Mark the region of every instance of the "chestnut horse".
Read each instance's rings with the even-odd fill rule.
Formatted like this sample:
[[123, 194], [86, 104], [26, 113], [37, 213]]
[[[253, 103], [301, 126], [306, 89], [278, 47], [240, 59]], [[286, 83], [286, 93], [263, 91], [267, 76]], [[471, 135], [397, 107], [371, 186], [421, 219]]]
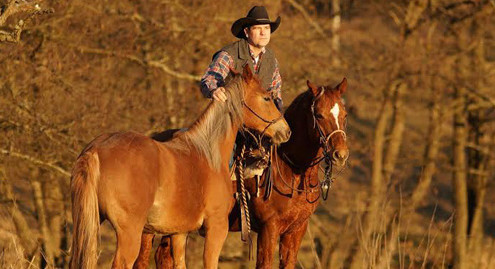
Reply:
[[174, 247], [178, 249], [185, 246], [185, 234], [203, 227], [206, 234], [204, 254], [204, 268], [217, 268], [219, 255], [228, 231], [228, 216], [233, 205], [231, 183], [228, 164], [237, 132], [243, 126], [265, 132], [275, 143], [286, 142], [290, 135], [290, 129], [268, 93], [261, 86], [260, 82], [246, 65], [242, 76], [236, 75], [226, 87], [227, 102], [211, 102], [207, 109], [189, 129], [168, 142], [160, 143], [146, 136], [132, 132], [126, 132], [101, 135], [91, 142], [82, 152], [76, 162], [72, 173], [71, 184], [73, 223], [73, 235], [71, 268], [97, 268], [97, 246], [99, 226], [102, 221], [109, 220], [116, 232], [117, 245], [112, 268], [131, 268], [139, 255], [142, 232], [171, 235], [174, 241]]
[[[269, 199], [265, 199], [264, 190], [260, 190], [260, 194], [256, 197], [256, 185], [254, 180], [247, 180], [246, 184], [252, 198], [249, 204], [251, 215], [254, 221], [253, 228], [258, 233], [257, 252], [257, 268], [271, 268], [276, 245], [279, 238], [280, 268], [294, 268], [297, 261], [297, 254], [308, 224], [309, 218], [314, 212], [321, 196], [320, 183], [318, 179], [318, 168], [320, 161], [327, 159], [335, 166], [343, 167], [346, 163], [349, 153], [346, 142], [346, 111], [341, 99], [347, 87], [347, 81], [344, 77], [342, 82], [334, 88], [328, 86], [322, 87], [317, 87], [308, 81], [308, 90], [297, 97], [288, 108], [284, 115], [291, 128], [292, 134], [288, 142], [281, 145], [274, 154], [271, 167], [273, 176], [274, 191]], [[170, 237], [163, 237], [155, 255], [157, 268], [173, 268], [172, 260], [184, 260], [184, 252], [174, 250], [174, 238], [171, 246]], [[145, 268], [148, 263], [148, 259], [152, 244], [153, 234], [142, 240], [141, 253], [134, 268]], [[230, 231], [240, 231], [239, 209], [236, 205], [231, 214], [231, 222]]]

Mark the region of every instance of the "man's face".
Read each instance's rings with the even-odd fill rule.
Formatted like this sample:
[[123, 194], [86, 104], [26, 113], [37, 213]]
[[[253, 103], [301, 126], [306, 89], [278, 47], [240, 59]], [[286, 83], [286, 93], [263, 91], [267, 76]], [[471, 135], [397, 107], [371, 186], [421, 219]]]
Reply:
[[270, 24], [262, 24], [260, 25], [255, 25], [248, 27], [244, 29], [245, 34], [249, 43], [254, 46], [260, 48], [264, 47], [268, 44], [270, 40], [271, 28]]

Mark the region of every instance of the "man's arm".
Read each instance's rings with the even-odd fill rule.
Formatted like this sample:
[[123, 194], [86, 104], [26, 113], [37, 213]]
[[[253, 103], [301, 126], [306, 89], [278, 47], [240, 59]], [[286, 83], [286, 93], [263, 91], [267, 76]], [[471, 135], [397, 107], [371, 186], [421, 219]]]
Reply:
[[206, 71], [201, 80], [201, 91], [203, 95], [207, 98], [212, 98], [212, 94], [216, 89], [225, 85], [225, 79], [229, 73], [231, 66], [233, 69], [233, 59], [226, 51], [221, 51], [216, 54]]
[[280, 112], [282, 110], [283, 104], [281, 92], [282, 82], [280, 74], [278, 64], [278, 62], [275, 58], [275, 69], [272, 78], [272, 83], [269, 90], [272, 94], [274, 98], [274, 101], [276, 105]]

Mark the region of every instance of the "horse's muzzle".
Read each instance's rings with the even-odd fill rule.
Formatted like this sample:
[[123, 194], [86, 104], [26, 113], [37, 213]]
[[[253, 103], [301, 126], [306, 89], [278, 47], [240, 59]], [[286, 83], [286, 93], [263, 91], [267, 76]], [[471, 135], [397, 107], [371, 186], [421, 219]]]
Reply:
[[341, 167], [345, 165], [349, 155], [349, 150], [347, 149], [339, 149], [341, 150], [336, 150], [333, 152], [332, 159], [332, 163], [337, 166]]
[[274, 134], [272, 137], [272, 142], [275, 144], [280, 144], [288, 141], [290, 137], [291, 133], [291, 131], [285, 119], [277, 122], [272, 126], [274, 130]]

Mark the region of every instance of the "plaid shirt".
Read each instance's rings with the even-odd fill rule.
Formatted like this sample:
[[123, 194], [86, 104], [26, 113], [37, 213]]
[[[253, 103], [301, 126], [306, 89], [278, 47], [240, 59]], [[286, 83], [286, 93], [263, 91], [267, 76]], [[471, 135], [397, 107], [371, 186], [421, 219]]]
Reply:
[[[201, 80], [201, 91], [205, 97], [210, 98], [213, 91], [219, 87], [225, 86], [224, 81], [230, 72], [230, 68], [234, 69], [234, 61], [231, 55], [224, 51], [220, 51], [213, 59]], [[281, 89], [282, 83], [277, 60], [275, 58], [275, 69], [272, 78], [271, 86], [266, 91], [272, 92], [277, 106], [280, 110], [282, 107]], [[256, 60], [251, 50], [250, 53], [255, 71], [257, 73], [261, 59], [265, 51], [263, 47], [262, 52], [258, 56], [258, 60]]]

